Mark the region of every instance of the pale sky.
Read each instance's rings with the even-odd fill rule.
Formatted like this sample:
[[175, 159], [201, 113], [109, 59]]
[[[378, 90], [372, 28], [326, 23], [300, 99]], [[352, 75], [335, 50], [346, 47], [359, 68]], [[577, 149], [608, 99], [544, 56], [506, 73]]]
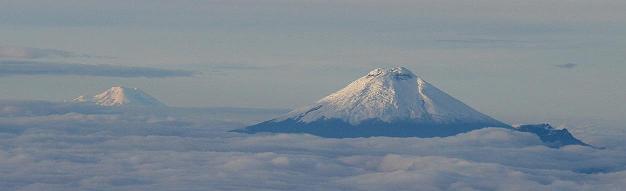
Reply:
[[[485, 113], [510, 122], [556, 118], [594, 118], [621, 120], [626, 110], [626, 1], [549, 0], [511, 1], [488, 0], [458, 1], [242, 1], [156, 1], [152, 0], [116, 1], [56, 0], [52, 1], [0, 0], [0, 99], [29, 99], [63, 101], [84, 94], [92, 94], [114, 85], [138, 87], [171, 106], [218, 106], [292, 108], [310, 103], [340, 88], [377, 67], [404, 66], [446, 92]], [[123, 76], [113, 74], [121, 70], [134, 72]], [[96, 64], [109, 64], [105, 66], [91, 67]]]

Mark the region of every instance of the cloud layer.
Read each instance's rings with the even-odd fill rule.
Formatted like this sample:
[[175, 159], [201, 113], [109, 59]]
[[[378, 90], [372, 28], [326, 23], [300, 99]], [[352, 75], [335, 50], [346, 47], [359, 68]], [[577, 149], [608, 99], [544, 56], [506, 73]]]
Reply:
[[[25, 103], [3, 102], [0, 107], [0, 173], [0, 187], [10, 190], [261, 190], [618, 190], [626, 185], [626, 150], [622, 148], [610, 148], [602, 150], [576, 146], [553, 149], [543, 146], [538, 138], [530, 134], [495, 128], [484, 129], [446, 138], [384, 138], [326, 139], [308, 135], [282, 134], [251, 135], [225, 132], [239, 127], [244, 124], [224, 122], [222, 116], [239, 115], [243, 119], [250, 119], [250, 115], [257, 115], [257, 120], [274, 114], [266, 111], [240, 109], [236, 110], [213, 109], [204, 112], [179, 110], [165, 111], [130, 111], [95, 108], [79, 110], [53, 110], [57, 112], [31, 112], [47, 107], [70, 108], [74, 105], [48, 103], [45, 107], [41, 102]], [[191, 116], [184, 112], [196, 114]]]
[[4, 61], [0, 61], [0, 77], [4, 76], [27, 75], [70, 75], [93, 76], [120, 77], [130, 78], [135, 77], [161, 78], [170, 77], [188, 77], [194, 75], [194, 72], [183, 70], [176, 70], [142, 67], [133, 67], [113, 65], [107, 65], [103, 64], [95, 65], [68, 63], [38, 62], [36, 61], [18, 61], [6, 60]]
[[53, 49], [33, 48], [29, 47], [4, 46], [0, 46], [0, 58], [24, 59], [28, 59], [51, 58], [73, 58], [77, 57], [88, 58], [100, 58], [102, 57], [83, 54], [78, 53], [61, 50]]
[[578, 66], [578, 64], [570, 63], [565, 64], [555, 65], [556, 67], [564, 69], [572, 69]]

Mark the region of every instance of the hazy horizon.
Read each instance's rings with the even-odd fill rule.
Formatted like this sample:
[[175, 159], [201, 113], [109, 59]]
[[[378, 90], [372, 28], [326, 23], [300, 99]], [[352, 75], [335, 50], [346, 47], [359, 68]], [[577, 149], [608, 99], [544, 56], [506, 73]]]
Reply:
[[[3, 1], [0, 11], [0, 34], [6, 37], [0, 43], [0, 60], [36, 61], [46, 65], [38, 69], [38, 75], [26, 75], [7, 70], [7, 66], [0, 67], [0, 99], [31, 99], [61, 101], [80, 95], [98, 92], [113, 85], [123, 85], [141, 88], [171, 106], [212, 106], [294, 108], [310, 103], [336, 90], [377, 67], [404, 66], [450, 94], [485, 113], [511, 121], [517, 117], [539, 120], [545, 118], [597, 118], [620, 121], [626, 109], [623, 99], [626, 95], [624, 55], [626, 51], [626, 24], [625, 1], [529, 1], [513, 3], [486, 0], [477, 2], [415, 1], [411, 2], [395, 1], [313, 1], [309, 2], [269, 1], [263, 3], [247, 1], [108, 1], [84, 1], [62, 0], [52, 2], [30, 1]], [[88, 73], [81, 76], [55, 73], [53, 63], [106, 64], [122, 67], [177, 70], [194, 74], [166, 75], [156, 73], [149, 78], [131, 74], [124, 77], [111, 76], [105, 72]]]
[[[254, 0], [0, 0], [0, 95], [0, 190], [38, 191], [43, 190], [444, 190], [618, 190], [626, 188], [626, 74], [626, 0], [538, 0], [516, 1], [488, 0], [336, 0], [332, 1]], [[69, 104], [65, 102], [82, 95], [95, 95], [113, 86], [133, 87], [143, 90], [116, 88], [97, 98], [78, 99], [89, 104]], [[328, 99], [316, 101], [345, 87], [375, 68], [404, 67], [378, 71]], [[416, 75], [429, 83], [415, 81]]]

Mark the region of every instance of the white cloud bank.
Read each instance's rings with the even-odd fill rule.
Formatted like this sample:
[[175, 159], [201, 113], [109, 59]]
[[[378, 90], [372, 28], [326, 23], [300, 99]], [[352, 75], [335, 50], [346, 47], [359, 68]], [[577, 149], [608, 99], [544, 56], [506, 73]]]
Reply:
[[176, 114], [184, 112], [130, 112], [82, 110], [78, 113], [72, 112], [32, 113], [24, 105], [4, 103], [0, 108], [5, 112], [0, 114], [0, 187], [9, 190], [619, 190], [626, 185], [626, 150], [620, 147], [611, 147], [601, 150], [578, 146], [570, 146], [554, 149], [543, 146], [537, 137], [530, 134], [495, 128], [483, 129], [452, 137], [423, 139], [413, 138], [383, 138], [329, 139], [306, 135], [286, 134], [249, 135], [225, 132], [239, 127], [243, 124], [225, 122], [210, 116], [223, 115], [217, 110], [203, 113], [207, 118]]

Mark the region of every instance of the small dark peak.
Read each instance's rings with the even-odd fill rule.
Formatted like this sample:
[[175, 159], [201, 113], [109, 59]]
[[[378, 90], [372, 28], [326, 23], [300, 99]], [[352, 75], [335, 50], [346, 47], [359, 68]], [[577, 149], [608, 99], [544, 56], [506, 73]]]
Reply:
[[547, 146], [555, 148], [559, 148], [564, 146], [571, 145], [592, 146], [576, 138], [566, 129], [557, 129], [553, 127], [549, 124], [543, 123], [545, 124], [523, 125], [514, 127], [517, 131], [532, 133], [536, 135], [540, 138], [542, 142], [546, 143]]

